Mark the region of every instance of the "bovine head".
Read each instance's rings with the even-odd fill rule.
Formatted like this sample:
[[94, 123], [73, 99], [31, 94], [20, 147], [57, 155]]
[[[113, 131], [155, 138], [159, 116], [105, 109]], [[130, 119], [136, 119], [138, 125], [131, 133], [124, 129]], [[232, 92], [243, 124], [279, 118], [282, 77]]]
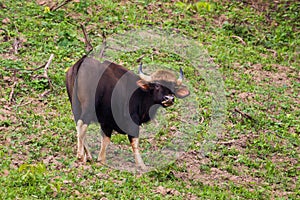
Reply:
[[182, 85], [183, 73], [182, 69], [180, 67], [180, 73], [179, 78], [176, 78], [176, 76], [173, 72], [166, 70], [159, 70], [154, 73], [150, 76], [145, 75], [142, 71], [142, 63], [139, 68], [139, 75], [141, 79], [137, 81], [137, 85], [143, 90], [145, 91], [149, 91], [153, 95], [154, 99], [154, 103], [162, 105], [163, 107], [167, 107], [173, 105], [175, 97], [179, 98], [183, 98], [189, 95], [190, 93], [187, 87]]

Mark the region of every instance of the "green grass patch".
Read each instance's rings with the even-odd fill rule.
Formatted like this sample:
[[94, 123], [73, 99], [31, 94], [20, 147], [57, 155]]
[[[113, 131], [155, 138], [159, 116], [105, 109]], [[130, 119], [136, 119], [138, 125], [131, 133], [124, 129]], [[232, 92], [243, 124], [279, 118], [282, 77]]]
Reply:
[[[300, 139], [299, 64], [299, 4], [295, 1], [256, 2], [248, 1], [155, 1], [72, 1], [55, 10], [62, 1], [9, 1], [5, 0], [0, 3], [0, 192], [0, 199], [198, 199], [298, 199], [300, 195], [299, 172]], [[184, 68], [186, 77], [196, 97], [199, 112], [196, 119], [200, 123], [189, 129], [193, 138], [188, 151], [175, 161], [163, 167], [144, 174], [135, 174], [114, 169], [94, 163], [81, 164], [76, 161], [76, 131], [65, 87], [65, 70], [77, 61], [85, 52], [82, 32], [79, 24], [84, 24], [93, 46], [102, 45], [102, 34], [111, 37], [132, 29], [155, 27], [177, 32], [195, 40], [207, 51], [223, 78], [227, 102], [226, 119], [224, 123], [224, 130], [212, 145], [209, 152], [203, 152], [202, 145], [209, 136], [211, 118], [213, 113], [210, 87], [204, 74], [200, 74], [191, 65], [191, 61], [185, 60], [179, 55], [153, 49], [145, 49], [120, 55], [118, 60], [131, 70], [136, 71], [136, 59], [146, 53], [143, 63], [153, 63], [175, 69]], [[152, 138], [162, 147], [170, 146], [171, 132], [178, 129], [181, 123], [178, 114], [174, 114], [179, 108], [175, 107], [166, 111], [164, 126]], [[53, 87], [49, 87], [48, 80], [42, 77], [44, 72], [42, 65], [46, 63], [52, 53], [54, 57], [48, 72]], [[126, 136], [114, 135], [113, 143], [130, 146]], [[151, 150], [152, 144], [146, 137], [141, 143], [142, 148]]]

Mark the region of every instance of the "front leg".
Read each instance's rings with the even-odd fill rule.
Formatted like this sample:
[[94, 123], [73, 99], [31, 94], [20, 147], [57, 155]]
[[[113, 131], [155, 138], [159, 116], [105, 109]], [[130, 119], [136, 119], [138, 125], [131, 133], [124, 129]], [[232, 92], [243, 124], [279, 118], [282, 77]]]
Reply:
[[110, 143], [110, 137], [109, 137], [104, 134], [102, 134], [101, 137], [101, 147], [99, 152], [97, 161], [103, 164], [106, 164], [106, 151], [107, 147]]
[[111, 133], [112, 135], [112, 129], [108, 127], [103, 124], [101, 124], [102, 133], [101, 136], [101, 147], [99, 152], [97, 161], [103, 163], [101, 164], [105, 164], [106, 162], [106, 151], [107, 147], [110, 143]]
[[143, 161], [139, 151], [139, 138], [135, 138], [131, 136], [128, 135], [129, 140], [131, 144], [134, 155], [135, 160], [136, 164], [136, 166], [142, 168], [140, 169], [145, 170], [147, 168]]

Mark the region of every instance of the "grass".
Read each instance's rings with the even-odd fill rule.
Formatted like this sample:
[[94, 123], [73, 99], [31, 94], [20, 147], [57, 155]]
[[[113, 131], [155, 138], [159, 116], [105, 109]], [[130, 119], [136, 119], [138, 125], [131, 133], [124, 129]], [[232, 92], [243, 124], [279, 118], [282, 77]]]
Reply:
[[[235, 1], [208, 1], [196, 3], [192, 1], [125, 1], [73, 1], [54, 11], [49, 10], [56, 2], [46, 3], [39, 1], [4, 1], [0, 3], [0, 18], [1, 22], [0, 37], [0, 160], [0, 199], [102, 199], [280, 199], [300, 199], [299, 164], [300, 147], [299, 70], [299, 3], [295, 1], [265, 2]], [[146, 52], [153, 55], [153, 60], [163, 65], [185, 66], [187, 79], [192, 87], [198, 103], [199, 122], [202, 116], [204, 121], [192, 130], [193, 141], [188, 151], [173, 163], [144, 174], [135, 174], [91, 163], [83, 165], [76, 161], [76, 139], [75, 128], [64, 84], [65, 69], [69, 67], [85, 53], [82, 33], [79, 23], [84, 23], [93, 47], [102, 43], [102, 32], [108, 37], [136, 28], [159, 27], [163, 29], [177, 31], [198, 42], [206, 49], [216, 65], [223, 78], [227, 103], [224, 131], [210, 150], [204, 157], [201, 153], [201, 145], [209, 132], [210, 119], [212, 112], [209, 83], [204, 74], [199, 74], [188, 62], [173, 55]], [[172, 114], [177, 108], [167, 112], [167, 128], [153, 134], [156, 141], [161, 144], [167, 143], [170, 127], [178, 127], [182, 123]], [[136, 59], [145, 52], [134, 52], [129, 55], [121, 55], [120, 60], [127, 67], [134, 69]], [[44, 68], [36, 69], [47, 62], [51, 53], [55, 56], [48, 73], [54, 88], [49, 87], [48, 80], [42, 77]], [[116, 136], [114, 140], [118, 143], [127, 143], [121, 136]], [[142, 147], [152, 146], [145, 138]], [[150, 57], [145, 57], [146, 63], [151, 61]]]

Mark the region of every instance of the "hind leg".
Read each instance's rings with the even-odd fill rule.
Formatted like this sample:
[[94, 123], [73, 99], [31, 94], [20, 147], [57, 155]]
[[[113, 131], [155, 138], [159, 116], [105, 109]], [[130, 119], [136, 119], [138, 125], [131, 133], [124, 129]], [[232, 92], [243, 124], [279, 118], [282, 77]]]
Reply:
[[77, 156], [78, 160], [82, 161], [83, 159], [84, 154], [83, 149], [83, 147], [81, 137], [81, 131], [83, 123], [83, 121], [82, 120], [78, 120], [77, 123], [76, 127], [77, 133]]
[[84, 147], [86, 158], [87, 161], [91, 161], [92, 162], [93, 161], [92, 156], [88, 148], [88, 144], [87, 146], [86, 141], [84, 141]]
[[82, 120], [78, 120], [76, 128], [77, 130], [77, 156], [78, 160], [82, 162], [86, 162], [88, 160], [92, 160], [92, 157], [87, 145], [86, 142], [85, 138], [87, 129], [88, 128], [88, 124], [84, 124]]

